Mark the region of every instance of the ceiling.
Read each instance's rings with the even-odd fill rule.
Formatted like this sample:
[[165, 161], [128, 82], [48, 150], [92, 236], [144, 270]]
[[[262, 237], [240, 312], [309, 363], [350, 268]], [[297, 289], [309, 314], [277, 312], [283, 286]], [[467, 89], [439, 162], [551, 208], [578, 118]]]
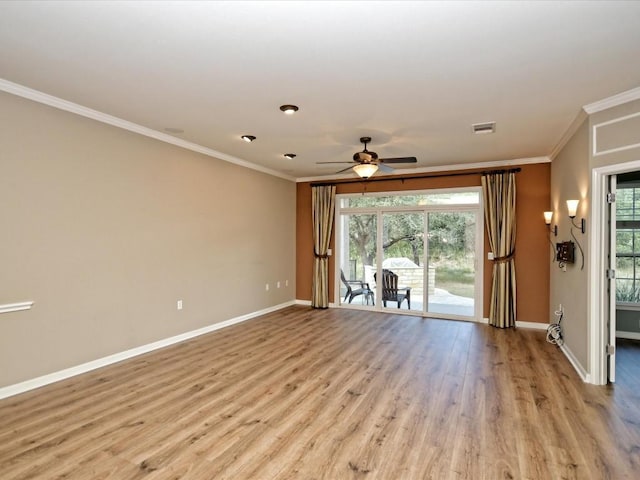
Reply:
[[[316, 165], [322, 161], [350, 161], [362, 135], [373, 137], [369, 148], [383, 157], [417, 156], [418, 171], [549, 156], [584, 106], [640, 86], [640, 2], [589, 1], [481, 2], [270, 2], [162, 2], [142, 1], [114, 2], [4, 1], [0, 3], [0, 78], [134, 123], [221, 153], [224, 158], [251, 163], [285, 177], [308, 179], [334, 175], [341, 165]], [[473, 135], [471, 124], [495, 120], [495, 134]], [[285, 116], [278, 106], [291, 103], [301, 107], [297, 115]], [[244, 133], [258, 137], [252, 144], [239, 140]], [[284, 158], [284, 153], [296, 153], [294, 160]], [[183, 133], [168, 133], [167, 129], [180, 129]]]

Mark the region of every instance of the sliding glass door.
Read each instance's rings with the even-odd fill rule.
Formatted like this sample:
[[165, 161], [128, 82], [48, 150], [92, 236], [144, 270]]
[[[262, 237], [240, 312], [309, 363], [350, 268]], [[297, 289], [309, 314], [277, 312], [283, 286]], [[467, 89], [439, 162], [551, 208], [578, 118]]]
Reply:
[[336, 215], [337, 234], [336, 291], [340, 294], [336, 301], [344, 306], [418, 314], [428, 316], [479, 320], [481, 316], [482, 270], [478, 268], [482, 245], [481, 197], [479, 188], [430, 191], [397, 194], [347, 195], [338, 196]]
[[382, 213], [382, 268], [380, 279], [376, 283], [383, 307], [404, 309], [422, 312], [424, 304], [424, 235], [425, 229], [424, 212], [401, 212]]
[[475, 312], [476, 254], [476, 228], [477, 214], [473, 212], [441, 211], [428, 213], [428, 258], [427, 263], [429, 272], [428, 301], [427, 313], [469, 317], [474, 317]]
[[375, 301], [374, 291], [377, 253], [376, 233], [377, 229], [377, 215], [373, 213], [353, 213], [340, 216], [339, 229], [342, 233], [339, 238], [339, 290], [341, 304], [373, 306]]

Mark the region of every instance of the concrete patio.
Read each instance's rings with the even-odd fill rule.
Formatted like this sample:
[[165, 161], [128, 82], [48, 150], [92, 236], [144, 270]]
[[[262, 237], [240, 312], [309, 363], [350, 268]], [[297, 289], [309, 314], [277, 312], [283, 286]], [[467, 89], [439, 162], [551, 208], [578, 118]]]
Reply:
[[[433, 294], [429, 295], [428, 308], [426, 313], [443, 314], [470, 317], [474, 317], [474, 299], [460, 296], [454, 295], [443, 289], [435, 288]], [[412, 290], [411, 301], [411, 307], [410, 311], [414, 311], [420, 314], [424, 309], [424, 299], [422, 295], [415, 295]], [[363, 295], [353, 299], [352, 304], [366, 306], [366, 301]], [[387, 308], [396, 308], [396, 302], [387, 302]], [[401, 310], [407, 310], [407, 303], [406, 301], [401, 304]]]

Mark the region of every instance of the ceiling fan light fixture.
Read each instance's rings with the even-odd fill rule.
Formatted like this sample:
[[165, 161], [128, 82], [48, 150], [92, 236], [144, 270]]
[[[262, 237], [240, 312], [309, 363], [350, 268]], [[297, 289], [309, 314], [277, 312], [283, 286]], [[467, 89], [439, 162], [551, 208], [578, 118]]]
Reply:
[[359, 176], [364, 179], [368, 178], [375, 174], [378, 169], [378, 165], [371, 163], [362, 163], [353, 167], [354, 172]]
[[250, 143], [256, 139], [256, 137], [252, 135], [242, 135], [241, 138], [244, 141], [248, 143]]
[[282, 105], [281, 107], [280, 105], [280, 110], [284, 113], [288, 115], [292, 115], [298, 111], [300, 107], [293, 105]]

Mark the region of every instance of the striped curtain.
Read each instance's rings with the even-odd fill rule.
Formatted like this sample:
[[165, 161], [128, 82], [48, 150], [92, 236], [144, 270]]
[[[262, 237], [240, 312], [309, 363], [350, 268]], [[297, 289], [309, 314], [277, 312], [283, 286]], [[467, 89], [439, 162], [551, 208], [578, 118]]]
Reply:
[[494, 254], [493, 274], [490, 305], [489, 324], [501, 328], [515, 327], [516, 317], [516, 282], [514, 257], [515, 251], [516, 227], [516, 185], [514, 172], [499, 172], [486, 174], [481, 177], [483, 193], [485, 214], [485, 221], [491, 250]]
[[314, 259], [312, 289], [312, 307], [317, 308], [328, 308], [329, 304], [329, 261], [328, 252], [333, 225], [336, 188], [334, 184], [327, 186], [318, 186], [312, 187], [312, 216], [314, 247]]

